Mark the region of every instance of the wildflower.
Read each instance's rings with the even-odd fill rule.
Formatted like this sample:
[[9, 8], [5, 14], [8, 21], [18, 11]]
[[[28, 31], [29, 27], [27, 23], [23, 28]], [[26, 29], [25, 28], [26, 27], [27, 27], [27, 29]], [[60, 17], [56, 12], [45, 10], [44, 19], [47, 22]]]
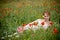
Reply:
[[52, 4], [50, 5], [56, 5], [56, 2], [54, 1], [50, 3]]
[[38, 23], [36, 22], [34, 22], [33, 25], [37, 26]]
[[47, 3], [45, 2], [44, 1], [43, 6], [47, 6]]
[[28, 24], [24, 24], [22, 26], [24, 27]]
[[58, 32], [57, 28], [54, 28], [53, 31], [54, 34], [58, 33]]
[[18, 27], [17, 30], [18, 32], [22, 33], [23, 32], [23, 28], [22, 27]]
[[32, 25], [33, 24], [29, 24], [30, 28]]
[[44, 22], [41, 22], [42, 25], [44, 25]]
[[54, 25], [53, 24], [53, 22], [50, 22], [50, 26]]

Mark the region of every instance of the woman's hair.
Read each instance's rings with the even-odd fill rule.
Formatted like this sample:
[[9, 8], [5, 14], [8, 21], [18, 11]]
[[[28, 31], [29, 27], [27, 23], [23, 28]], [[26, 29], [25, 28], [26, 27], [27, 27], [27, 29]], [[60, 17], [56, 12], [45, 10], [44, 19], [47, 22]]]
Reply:
[[[45, 13], [49, 16], [50, 16], [50, 12], [47, 11], [42, 14], [45, 15]], [[49, 20], [50, 22], [50, 17]]]
[[50, 16], [50, 12], [47, 12], [47, 11], [42, 14], [44, 15], [45, 13]]

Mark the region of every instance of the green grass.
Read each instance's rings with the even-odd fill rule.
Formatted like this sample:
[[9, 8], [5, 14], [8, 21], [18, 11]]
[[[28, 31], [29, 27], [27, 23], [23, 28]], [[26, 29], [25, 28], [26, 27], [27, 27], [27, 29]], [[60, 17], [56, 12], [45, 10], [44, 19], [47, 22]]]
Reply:
[[[8, 39], [15, 40], [21, 40], [19, 39], [24, 40], [54, 40], [58, 39], [56, 40], [60, 39], [60, 36], [57, 36], [60, 35], [60, 33], [57, 34], [58, 35], [53, 35], [52, 33], [52, 29], [55, 27], [58, 28], [59, 31], [59, 26], [58, 21], [59, 23], [60, 14], [58, 14], [59, 10], [60, 10], [60, 6], [56, 4], [57, 5], [50, 5], [52, 1], [53, 3], [54, 0], [49, 1], [49, 0], [48, 1], [44, 0], [46, 1], [40, 0], [31, 0], [31, 2], [29, 2], [29, 0], [26, 1], [22, 0], [18, 1], [20, 2], [16, 1], [8, 2], [3, 2], [5, 3], [0, 2], [0, 9], [1, 7], [0, 12], [0, 16], [3, 18], [0, 18], [0, 25], [1, 23], [0, 32], [0, 39], [2, 36], [6, 36], [5, 40], [10, 40]], [[27, 24], [39, 18], [40, 18], [40, 19], [44, 17], [42, 17], [44, 12], [45, 11], [49, 11], [51, 14], [51, 21], [55, 22], [54, 23], [54, 25], [46, 31], [45, 31], [41, 29], [42, 30], [37, 30], [36, 32], [30, 31], [28, 30], [23, 33], [23, 35], [20, 35], [20, 33], [18, 33], [19, 37], [17, 38], [14, 36], [9, 38], [8, 35], [12, 34], [16, 32], [17, 32], [18, 25], [19, 26], [23, 24]], [[54, 8], [58, 9], [58, 12], [55, 11], [57, 10], [52, 10], [49, 8]], [[33, 33], [33, 37], [32, 35]], [[58, 1], [59, 1], [60, 0], [58, 0]], [[45, 3], [46, 3], [46, 4], [45, 5]]]

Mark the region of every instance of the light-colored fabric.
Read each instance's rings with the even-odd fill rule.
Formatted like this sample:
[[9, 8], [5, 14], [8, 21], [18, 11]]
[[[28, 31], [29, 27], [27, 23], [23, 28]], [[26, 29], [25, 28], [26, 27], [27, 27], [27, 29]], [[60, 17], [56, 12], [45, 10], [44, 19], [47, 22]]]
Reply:
[[[49, 26], [49, 22], [45, 22], [44, 19], [38, 19], [28, 24], [24, 27], [24, 30], [32, 29], [35, 30], [41, 28], [41, 27], [46, 30]], [[35, 22], [39, 23], [35, 26], [36, 25], [29, 26], [29, 24], [33, 24]], [[40, 24], [43, 22], [44, 22], [44, 25]]]

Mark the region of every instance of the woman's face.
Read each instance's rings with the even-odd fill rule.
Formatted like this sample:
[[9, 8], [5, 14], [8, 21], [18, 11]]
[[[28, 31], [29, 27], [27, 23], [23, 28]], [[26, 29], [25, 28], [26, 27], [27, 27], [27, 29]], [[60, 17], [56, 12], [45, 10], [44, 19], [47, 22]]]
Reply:
[[46, 13], [43, 15], [46, 17], [48, 17], [48, 14]]
[[49, 17], [48, 13], [44, 13], [44, 19], [47, 21], [49, 21]]

